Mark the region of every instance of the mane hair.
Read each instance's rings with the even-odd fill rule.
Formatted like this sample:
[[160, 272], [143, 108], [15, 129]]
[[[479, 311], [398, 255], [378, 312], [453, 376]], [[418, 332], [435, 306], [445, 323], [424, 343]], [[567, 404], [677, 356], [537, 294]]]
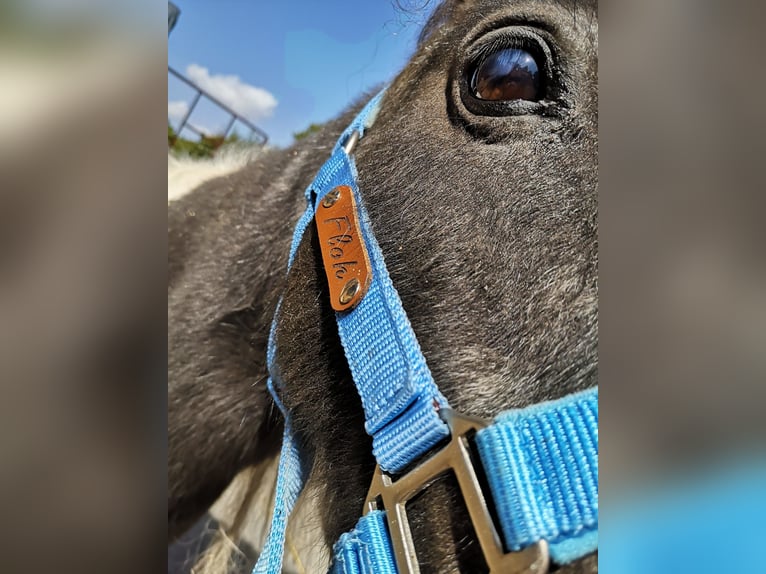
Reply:
[[199, 187], [204, 183], [230, 174], [240, 170], [247, 164], [257, 159], [263, 151], [260, 147], [240, 146], [226, 146], [212, 158], [195, 158], [188, 155], [179, 155], [168, 153], [168, 202], [177, 200]]

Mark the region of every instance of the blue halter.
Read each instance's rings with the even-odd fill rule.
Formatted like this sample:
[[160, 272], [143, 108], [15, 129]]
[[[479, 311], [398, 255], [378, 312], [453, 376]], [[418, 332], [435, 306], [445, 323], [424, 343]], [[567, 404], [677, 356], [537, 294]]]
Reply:
[[[439, 473], [454, 470], [488, 565], [496, 572], [547, 572], [549, 560], [566, 564], [597, 549], [598, 513], [598, 392], [596, 388], [523, 409], [506, 411], [489, 424], [454, 413], [435, 384], [385, 265], [356, 183], [358, 175], [350, 149], [375, 120], [383, 93], [372, 99], [340, 137], [331, 155], [306, 191], [307, 207], [295, 229], [288, 264], [289, 270], [305, 231], [325, 195], [339, 186], [349, 186], [358, 205], [360, 233], [369, 253], [373, 279], [361, 302], [351, 311], [336, 313], [339, 334], [365, 413], [365, 429], [373, 439], [373, 453], [378, 463], [364, 514], [352, 531], [343, 535], [334, 547], [332, 574], [418, 572], [405, 511], [405, 501], [428, 486]], [[287, 519], [303, 485], [306, 476], [293, 435], [290, 415], [279, 400], [278, 391], [282, 384], [275, 363], [278, 307], [272, 327], [268, 353], [270, 390], [286, 421], [277, 479], [274, 514], [266, 543], [253, 573], [281, 573]], [[468, 439], [474, 439], [482, 469], [476, 469], [469, 452]], [[478, 475], [486, 475], [492, 502], [480, 489]], [[493, 506], [501, 529], [497, 533], [488, 507]]]

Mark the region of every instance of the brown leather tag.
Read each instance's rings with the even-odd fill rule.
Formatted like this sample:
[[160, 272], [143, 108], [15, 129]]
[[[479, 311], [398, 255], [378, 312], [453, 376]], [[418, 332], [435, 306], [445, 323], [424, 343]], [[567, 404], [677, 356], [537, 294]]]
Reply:
[[369, 286], [372, 278], [372, 272], [366, 247], [360, 232], [357, 209], [352, 189], [348, 186], [338, 186], [328, 193], [317, 206], [315, 220], [318, 232], [324, 266], [329, 286], [332, 307], [336, 311], [345, 311], [353, 308], [361, 301]]

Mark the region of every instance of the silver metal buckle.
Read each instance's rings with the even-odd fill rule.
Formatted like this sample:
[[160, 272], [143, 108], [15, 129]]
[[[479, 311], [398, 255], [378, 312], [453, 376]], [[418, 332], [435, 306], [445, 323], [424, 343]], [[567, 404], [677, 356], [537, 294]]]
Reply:
[[506, 553], [492, 519], [472, 462], [467, 443], [469, 436], [487, 425], [483, 420], [467, 417], [445, 408], [441, 413], [451, 431], [450, 442], [406, 474], [395, 481], [377, 465], [365, 503], [364, 514], [374, 510], [386, 510], [388, 525], [399, 574], [418, 574], [420, 570], [405, 509], [406, 503], [417, 494], [427, 488], [443, 473], [452, 470], [455, 474], [475, 531], [491, 574], [543, 573], [548, 571], [549, 555], [547, 542], [542, 540], [517, 552]]

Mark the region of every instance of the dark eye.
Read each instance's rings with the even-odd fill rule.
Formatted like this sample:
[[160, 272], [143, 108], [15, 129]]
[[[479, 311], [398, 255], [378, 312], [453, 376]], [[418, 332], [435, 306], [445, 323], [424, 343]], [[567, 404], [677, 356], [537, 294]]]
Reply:
[[541, 99], [539, 70], [537, 61], [529, 52], [516, 48], [508, 48], [493, 53], [480, 62], [474, 71], [471, 78], [471, 89], [474, 96], [482, 100], [497, 101], [522, 100], [536, 101]]

